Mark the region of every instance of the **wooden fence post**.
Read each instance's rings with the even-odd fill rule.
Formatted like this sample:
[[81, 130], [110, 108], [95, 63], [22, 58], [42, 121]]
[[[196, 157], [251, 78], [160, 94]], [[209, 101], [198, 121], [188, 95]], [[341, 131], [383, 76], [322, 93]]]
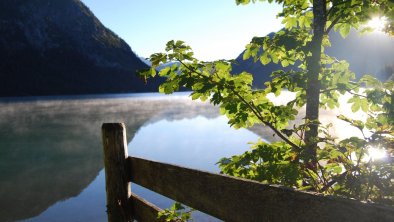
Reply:
[[127, 145], [125, 125], [122, 123], [104, 123], [102, 126], [102, 134], [104, 153], [104, 160], [106, 184], [107, 207], [108, 221], [111, 222], [121, 222], [132, 221], [132, 214], [130, 204], [128, 201], [130, 194], [130, 184], [128, 181], [128, 171], [126, 166], [127, 150]]

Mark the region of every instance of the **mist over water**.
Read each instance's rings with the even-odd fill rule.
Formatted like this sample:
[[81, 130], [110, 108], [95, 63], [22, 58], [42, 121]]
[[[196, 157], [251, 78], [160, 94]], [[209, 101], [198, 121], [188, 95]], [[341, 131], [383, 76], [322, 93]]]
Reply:
[[[0, 221], [106, 221], [104, 174], [102, 160], [101, 125], [105, 122], [125, 122], [127, 129], [127, 135], [129, 142], [129, 154], [190, 167], [219, 172], [215, 163], [222, 157], [240, 153], [249, 148], [247, 142], [257, 140], [258, 136], [253, 132], [246, 130], [234, 130], [228, 126], [226, 118], [220, 117], [218, 108], [206, 103], [193, 101], [184, 94], [176, 94], [172, 96], [164, 96], [156, 94], [135, 94], [97, 97], [67, 97], [57, 98], [3, 99], [0, 104]], [[133, 185], [133, 191], [145, 197], [161, 207], [167, 207], [173, 202], [156, 194], [150, 193], [137, 185]]]

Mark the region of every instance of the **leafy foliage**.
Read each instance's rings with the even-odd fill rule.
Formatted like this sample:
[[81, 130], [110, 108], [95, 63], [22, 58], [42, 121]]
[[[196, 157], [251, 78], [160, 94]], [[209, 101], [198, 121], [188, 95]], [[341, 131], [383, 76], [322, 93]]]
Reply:
[[[252, 145], [250, 150], [243, 154], [221, 159], [218, 163], [223, 173], [267, 183], [275, 183], [303, 190], [307, 190], [394, 205], [394, 177], [393, 173], [394, 147], [394, 85], [393, 81], [381, 82], [369, 75], [355, 81], [355, 73], [350, 71], [348, 63], [329, 56], [324, 53], [324, 48], [330, 47], [328, 33], [333, 30], [338, 31], [343, 37], [347, 36], [351, 28], [366, 29], [361, 25], [377, 13], [393, 18], [394, 2], [386, 0], [353, 0], [349, 1], [325, 0], [274, 0], [283, 6], [283, 10], [278, 16], [283, 18], [284, 30], [277, 32], [274, 36], [256, 37], [246, 47], [244, 59], [253, 58], [255, 62], [260, 62], [265, 65], [271, 62], [279, 64], [283, 67], [296, 64], [297, 68], [288, 71], [278, 70], [271, 74], [272, 80], [265, 83], [265, 89], [252, 89], [253, 76], [246, 72], [232, 74], [231, 61], [223, 60], [208, 62], [199, 61], [193, 57], [192, 49], [182, 41], [171, 41], [167, 43], [166, 53], [156, 53], [151, 56], [152, 68], [140, 73], [148, 78], [157, 75], [168, 78], [166, 82], [160, 86], [159, 91], [168, 94], [185, 87], [192, 90], [191, 99], [208, 100], [215, 105], [220, 106], [221, 113], [229, 118], [229, 124], [236, 128], [245, 127], [261, 124], [270, 128], [282, 141], [269, 143], [260, 140]], [[334, 109], [341, 106], [339, 98], [348, 96], [352, 112], [363, 112], [367, 118], [360, 120], [338, 114], [339, 119], [349, 124], [349, 130], [359, 131], [362, 136], [339, 139], [330, 133], [330, 125], [323, 125], [319, 118], [319, 109]], [[280, 95], [284, 91], [295, 93], [295, 98], [285, 104], [276, 104], [268, 98], [270, 94]], [[290, 122], [295, 120], [304, 106], [306, 106], [306, 115], [303, 123], [290, 126]], [[372, 149], [386, 151], [387, 159], [373, 159], [370, 153]], [[170, 61], [178, 61], [173, 66], [163, 69], [157, 73], [156, 66]], [[236, 0], [236, 4], [247, 4], [256, 0]], [[391, 29], [392, 23], [388, 23], [386, 30]]]
[[166, 209], [158, 214], [158, 219], [164, 219], [165, 221], [172, 222], [172, 221], [179, 222], [186, 222], [191, 220], [191, 211], [192, 213], [193, 209], [188, 209], [184, 206], [181, 204], [177, 202], [175, 202], [171, 207], [170, 209]]

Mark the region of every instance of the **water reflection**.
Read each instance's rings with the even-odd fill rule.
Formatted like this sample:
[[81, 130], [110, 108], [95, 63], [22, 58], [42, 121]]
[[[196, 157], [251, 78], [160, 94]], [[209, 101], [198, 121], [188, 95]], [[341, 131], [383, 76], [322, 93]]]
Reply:
[[176, 121], [162, 120], [151, 125], [142, 126], [129, 145], [129, 155], [135, 156], [168, 163], [214, 172], [218, 172], [217, 161], [222, 157], [235, 155], [243, 152], [249, 148], [247, 142], [257, 141], [258, 137], [256, 134], [244, 129], [235, 130], [230, 128], [225, 117], [221, 116], [214, 119], [208, 119], [202, 116], [198, 116], [192, 119], [185, 119]]
[[[214, 136], [216, 132], [226, 132], [226, 120], [218, 117], [218, 109], [208, 104], [192, 101], [183, 95], [168, 97], [152, 94], [143, 96], [130, 96], [85, 98], [63, 98], [59, 99], [45, 98], [21, 100], [3, 99], [0, 104], [0, 221], [12, 221], [32, 218], [28, 221], [106, 221], [105, 208], [104, 183], [102, 171], [102, 151], [100, 127], [103, 122], [125, 122], [130, 140], [135, 138], [130, 145], [130, 153], [139, 156], [147, 156], [170, 163], [176, 160], [186, 161], [180, 164], [210, 170], [217, 170], [213, 163], [227, 154], [220, 154], [217, 148], [222, 147], [230, 153], [237, 153], [240, 147], [234, 148], [226, 144], [227, 138], [237, 138], [230, 134], [223, 137]], [[186, 138], [190, 126], [201, 131], [192, 133], [214, 146], [203, 153], [195, 148], [206, 146], [196, 140], [183, 142], [175, 141], [181, 146], [187, 147], [187, 152], [176, 151], [186, 157], [176, 157], [165, 149], [175, 149], [167, 142], [172, 133], [175, 138]], [[171, 127], [173, 122], [187, 130], [168, 129], [166, 125]], [[158, 142], [149, 146], [149, 150], [144, 150], [146, 139]], [[206, 130], [207, 125], [200, 125], [204, 122], [214, 128]], [[194, 118], [198, 119], [195, 123], [186, 122]], [[135, 186], [134, 191], [138, 192], [143, 189]], [[205, 160], [213, 164], [211, 166], [205, 165]], [[149, 126], [157, 126], [153, 132]], [[243, 139], [242, 148], [246, 145]]]
[[105, 203], [106, 199], [105, 194], [105, 182], [104, 184], [105, 177], [104, 172], [105, 171], [101, 170], [98, 175], [78, 196], [74, 197], [68, 199], [63, 201], [59, 201], [51, 206], [39, 215], [30, 219], [24, 220], [24, 222], [71, 222], [87, 222], [85, 221], [103, 222], [107, 221], [107, 217]]

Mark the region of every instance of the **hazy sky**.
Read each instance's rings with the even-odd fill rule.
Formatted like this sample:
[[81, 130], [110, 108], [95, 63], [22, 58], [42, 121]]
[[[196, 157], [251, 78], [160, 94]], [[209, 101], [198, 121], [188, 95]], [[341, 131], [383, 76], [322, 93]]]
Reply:
[[263, 36], [271, 32], [279, 30], [282, 26], [276, 16], [280, 9], [279, 5], [264, 3], [253, 4], [245, 6], [236, 6], [235, 0], [110, 0], [82, 0], [102, 22], [106, 26], [124, 39], [139, 56], [146, 57], [153, 53], [163, 51], [166, 43], [170, 40], [182, 40], [191, 46], [197, 58], [203, 60], [226, 59], [234, 59], [243, 51], [246, 44], [255, 36]]

